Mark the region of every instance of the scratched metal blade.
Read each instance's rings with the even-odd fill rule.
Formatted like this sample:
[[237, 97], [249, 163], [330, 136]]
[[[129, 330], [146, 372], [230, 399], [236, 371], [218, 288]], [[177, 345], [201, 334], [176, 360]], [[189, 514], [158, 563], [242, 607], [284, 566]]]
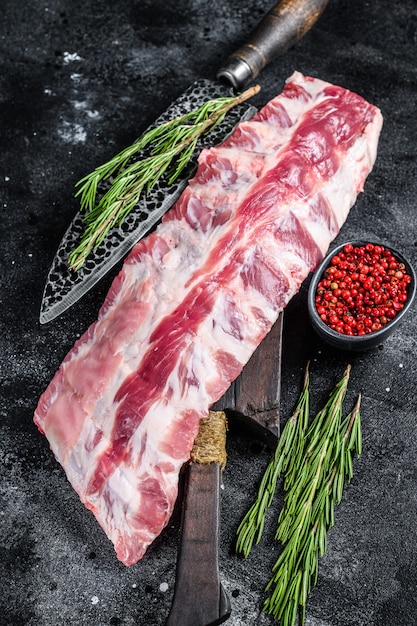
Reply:
[[[198, 155], [203, 148], [218, 144], [228, 136], [239, 122], [250, 117], [257, 110], [244, 102], [230, 111], [222, 123], [201, 139], [196, 149], [186, 172], [174, 184], [169, 185], [163, 180], [150, 191], [147, 196], [142, 198], [120, 227], [113, 228], [100, 246], [90, 254], [81, 270], [77, 271], [71, 270], [68, 265], [68, 257], [78, 244], [85, 227], [82, 215], [77, 213], [61, 242], [50, 269], [44, 291], [40, 315], [40, 323], [47, 323], [61, 314], [80, 299], [84, 295], [112, 268], [126, 255], [136, 242], [149, 232], [179, 197], [196, 168]], [[197, 82], [169, 107], [155, 122], [154, 126], [196, 108], [209, 99], [232, 95], [232, 90], [224, 85], [207, 80], [202, 80]], [[101, 193], [105, 191], [104, 186]]]

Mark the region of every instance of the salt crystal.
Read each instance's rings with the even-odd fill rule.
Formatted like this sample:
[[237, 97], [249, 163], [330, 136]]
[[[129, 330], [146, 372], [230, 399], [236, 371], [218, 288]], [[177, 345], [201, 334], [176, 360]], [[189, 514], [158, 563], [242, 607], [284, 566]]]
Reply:
[[71, 62], [78, 61], [82, 60], [80, 56], [76, 53], [63, 52], [63, 60], [65, 64], [67, 64]]

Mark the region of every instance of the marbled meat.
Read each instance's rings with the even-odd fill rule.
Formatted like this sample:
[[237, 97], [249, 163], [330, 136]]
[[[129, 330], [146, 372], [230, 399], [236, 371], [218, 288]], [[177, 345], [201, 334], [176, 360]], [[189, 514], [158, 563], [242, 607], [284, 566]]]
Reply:
[[112, 285], [96, 321], [74, 345], [40, 399], [34, 421], [48, 439], [53, 452], [85, 506], [92, 511], [114, 545], [118, 558], [128, 566], [138, 561], [169, 520], [175, 502], [180, 468], [187, 461], [202, 417], [236, 377], [309, 272], [318, 265], [343, 224], [374, 163], [382, 120], [380, 111], [355, 93], [296, 72], [289, 78], [282, 93], [267, 104], [251, 120], [240, 124], [223, 144], [201, 152], [197, 172], [174, 207], [167, 214], [155, 232], [136, 244]]

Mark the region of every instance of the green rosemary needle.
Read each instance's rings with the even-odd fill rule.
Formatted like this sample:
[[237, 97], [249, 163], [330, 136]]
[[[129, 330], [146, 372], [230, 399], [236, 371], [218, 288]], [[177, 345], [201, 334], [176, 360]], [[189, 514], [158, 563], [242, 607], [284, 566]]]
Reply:
[[[111, 228], [120, 225], [137, 203], [142, 194], [147, 194], [165, 174], [169, 186], [177, 179], [187, 166], [201, 137], [216, 126], [220, 124], [229, 110], [252, 97], [261, 89], [256, 85], [236, 96], [217, 98], [208, 101], [196, 109], [152, 128], [146, 132], [132, 145], [128, 147], [76, 183], [77, 188], [76, 197], [80, 196], [80, 208], [84, 215], [86, 227], [79, 244], [69, 256], [68, 263], [72, 269], [79, 270], [92, 250], [102, 242]], [[99, 186], [105, 181], [111, 186], [98, 200]]]

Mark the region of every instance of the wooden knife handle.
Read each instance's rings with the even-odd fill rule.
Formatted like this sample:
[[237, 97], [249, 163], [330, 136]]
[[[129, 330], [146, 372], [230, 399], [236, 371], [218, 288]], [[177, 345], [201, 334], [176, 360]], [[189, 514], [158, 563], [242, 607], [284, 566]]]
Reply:
[[220, 500], [221, 467], [219, 463], [202, 464], [198, 463], [190, 463], [187, 468], [185, 491], [186, 496], [183, 508], [181, 536], [176, 575], [174, 598], [166, 626], [214, 626], [223, 622], [230, 616], [231, 610], [230, 600], [224, 591], [220, 581], [218, 552], [219, 547]]
[[232, 84], [234, 88], [239, 89], [256, 77], [267, 64], [301, 39], [314, 24], [327, 6], [329, 0], [281, 0], [270, 10], [250, 36], [248, 42], [231, 55], [220, 69], [218, 73], [218, 78], [223, 78]]

